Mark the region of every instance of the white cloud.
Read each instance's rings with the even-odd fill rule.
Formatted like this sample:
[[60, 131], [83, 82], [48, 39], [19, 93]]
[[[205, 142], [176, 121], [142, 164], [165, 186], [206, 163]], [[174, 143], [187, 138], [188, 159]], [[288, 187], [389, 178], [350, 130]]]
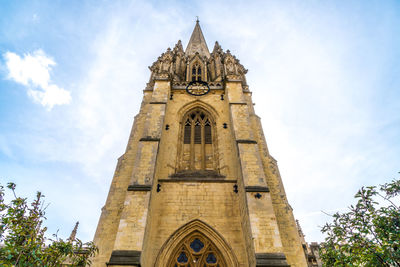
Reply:
[[51, 67], [56, 65], [55, 61], [50, 57], [46, 55], [43, 51], [39, 49], [30, 54], [26, 54], [22, 57], [15, 53], [11, 52], [6, 52], [4, 55], [8, 72], [8, 78], [27, 87], [29, 96], [36, 102], [50, 110], [52, 109], [54, 105], [61, 105], [70, 103], [71, 97], [70, 92], [52, 83], [50, 75]]

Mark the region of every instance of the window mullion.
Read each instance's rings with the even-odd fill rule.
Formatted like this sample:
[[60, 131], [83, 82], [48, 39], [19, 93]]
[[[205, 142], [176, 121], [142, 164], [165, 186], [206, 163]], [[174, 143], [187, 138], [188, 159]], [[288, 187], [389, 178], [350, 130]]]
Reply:
[[194, 145], [195, 129], [195, 124], [194, 120], [191, 120], [191, 131], [190, 148], [190, 169], [194, 169], [195, 151]]
[[205, 137], [204, 126], [204, 122], [202, 122], [201, 125], [201, 161], [202, 159], [201, 165], [201, 167], [204, 171], [206, 166], [205, 161], [206, 157], [205, 156]]

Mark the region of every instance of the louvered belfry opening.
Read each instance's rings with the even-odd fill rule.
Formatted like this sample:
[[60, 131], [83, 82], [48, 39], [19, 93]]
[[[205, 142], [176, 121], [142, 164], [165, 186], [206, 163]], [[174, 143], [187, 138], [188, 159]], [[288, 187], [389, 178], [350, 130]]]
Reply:
[[213, 137], [212, 121], [208, 113], [201, 109], [194, 109], [185, 115], [183, 122], [183, 148], [181, 152], [181, 170], [214, 170], [214, 165], [213, 161], [214, 157]]

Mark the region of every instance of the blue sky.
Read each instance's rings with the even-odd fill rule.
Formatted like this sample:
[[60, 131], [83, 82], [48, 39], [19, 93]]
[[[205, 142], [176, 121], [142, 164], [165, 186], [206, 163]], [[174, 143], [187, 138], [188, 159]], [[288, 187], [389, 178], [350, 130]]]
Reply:
[[33, 196], [36, 190], [42, 191], [50, 205], [47, 211], [49, 234], [60, 230], [60, 236], [67, 237], [76, 221], [80, 221], [79, 236], [84, 240], [92, 240], [102, 206], [105, 201], [117, 159], [125, 149], [134, 115], [138, 112], [143, 90], [149, 77], [148, 67], [163, 52], [181, 39], [185, 48], [194, 26], [195, 16], [199, 16], [202, 29], [210, 49], [217, 40], [224, 50], [230, 49], [249, 70], [247, 77], [257, 114], [261, 117], [270, 152], [278, 161], [288, 198], [302, 226], [308, 241], [322, 241], [319, 227], [330, 218], [320, 211], [330, 213], [344, 210], [351, 202], [358, 187], [386, 182], [399, 175], [400, 167], [400, 1], [239, 1], [205, 1], [197, 2], [175, 1], [4, 1], [0, 4], [0, 182], [15, 181], [20, 194]]

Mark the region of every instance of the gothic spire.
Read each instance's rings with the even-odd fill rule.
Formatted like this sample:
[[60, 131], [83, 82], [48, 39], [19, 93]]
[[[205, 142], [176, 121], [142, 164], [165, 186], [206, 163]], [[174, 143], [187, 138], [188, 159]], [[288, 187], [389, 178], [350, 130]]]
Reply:
[[209, 59], [210, 55], [206, 42], [199, 24], [199, 20], [197, 18], [195, 27], [193, 31], [189, 42], [185, 51], [185, 54], [191, 56], [189, 55], [194, 55], [197, 51], [201, 56], [205, 56]]

